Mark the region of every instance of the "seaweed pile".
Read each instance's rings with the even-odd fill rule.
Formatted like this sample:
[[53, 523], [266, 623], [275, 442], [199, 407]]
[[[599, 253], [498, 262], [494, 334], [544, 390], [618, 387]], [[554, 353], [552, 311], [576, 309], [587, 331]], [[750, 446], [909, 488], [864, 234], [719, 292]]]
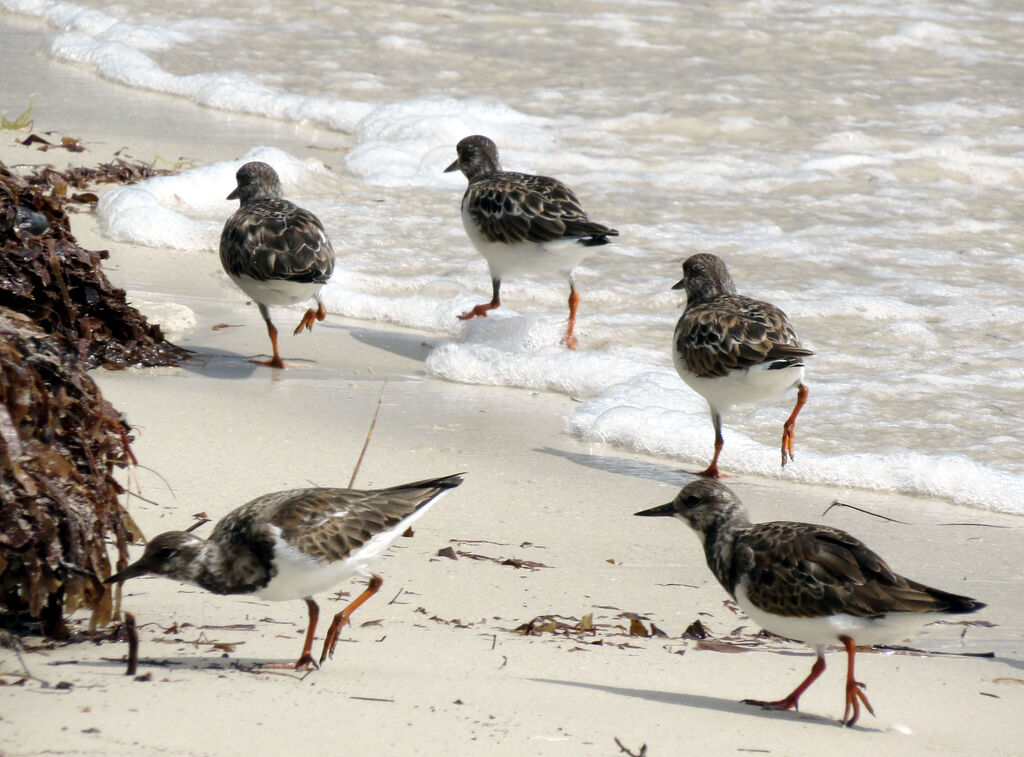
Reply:
[[134, 463], [129, 425], [103, 397], [86, 370], [96, 367], [175, 365], [189, 353], [167, 342], [105, 277], [99, 265], [108, 253], [83, 250], [71, 234], [67, 213], [68, 203], [93, 201], [88, 194], [68, 196], [67, 189], [98, 179], [77, 168], [63, 174], [47, 168], [23, 179], [0, 164], [0, 622], [20, 620], [26, 612], [40, 623], [44, 635], [66, 637], [65, 614], [81, 607], [92, 609], [91, 626], [107, 624], [114, 608], [97, 577], [109, 575], [108, 540], [115, 546], [120, 564], [127, 560], [127, 545], [140, 535], [117, 499], [123, 489], [113, 477], [113, 469]]
[[131, 365], [175, 365], [188, 353], [165, 340], [158, 326], [148, 324], [143, 316], [127, 303], [124, 291], [112, 286], [101, 271], [101, 261], [108, 257], [107, 251], [87, 251], [79, 246], [71, 233], [66, 210], [68, 203], [95, 201], [95, 194], [81, 193], [68, 197], [68, 187], [84, 187], [87, 182], [136, 180], [147, 174], [123, 160], [94, 169], [71, 168], [62, 173], [46, 167], [24, 180], [0, 164], [0, 306], [25, 314], [49, 334], [69, 339], [88, 367], [122, 368]]

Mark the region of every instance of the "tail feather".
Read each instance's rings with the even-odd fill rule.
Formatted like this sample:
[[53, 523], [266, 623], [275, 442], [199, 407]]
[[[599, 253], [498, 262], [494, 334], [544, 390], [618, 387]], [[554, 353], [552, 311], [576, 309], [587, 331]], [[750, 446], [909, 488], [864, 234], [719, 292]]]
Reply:
[[574, 220], [565, 222], [564, 237], [576, 237], [578, 242], [585, 246], [597, 246], [608, 244], [610, 236], [618, 236], [618, 231], [598, 223], [587, 220]]
[[457, 487], [463, 482], [464, 473], [459, 473], [433, 479], [428, 479], [410, 483], [402, 484], [388, 488], [384, 491], [399, 491], [417, 489], [427, 489], [434, 488], [445, 490]]
[[934, 601], [935, 605], [932, 611], [951, 614], [965, 614], [977, 611], [988, 605], [980, 601], [966, 596], [954, 594], [913, 582], [910, 582], [912, 587], [926, 593]]
[[606, 235], [592, 235], [578, 238], [578, 243], [586, 247], [595, 246], [601, 246], [610, 243], [610, 241]]

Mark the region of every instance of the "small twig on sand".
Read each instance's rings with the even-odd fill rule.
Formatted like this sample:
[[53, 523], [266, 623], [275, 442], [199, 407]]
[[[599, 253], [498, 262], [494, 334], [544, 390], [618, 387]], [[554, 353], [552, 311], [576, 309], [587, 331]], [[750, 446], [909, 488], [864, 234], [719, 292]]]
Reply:
[[127, 664], [126, 675], [133, 676], [137, 674], [139, 638], [133, 613], [124, 612], [124, 621], [128, 644], [128, 660]]
[[195, 530], [209, 522], [210, 522], [210, 518], [201, 518], [184, 530], [185, 533], [190, 533]]
[[[844, 507], [878, 518], [891, 522], [906, 525], [921, 525], [891, 518], [869, 510], [835, 500], [831, 503], [822, 514], [824, 517], [833, 507]], [[982, 523], [968, 522], [955, 522], [951, 523], [941, 523], [933, 525], [946, 526], [969, 526], [999, 528], [1009, 528], [1009, 526]]]
[[274, 669], [257, 666], [244, 665], [234, 661], [230, 666], [242, 672], [258, 675], [273, 675], [290, 678], [295, 680], [302, 681], [318, 668], [312, 667], [305, 670], [292, 672], [288, 670]]
[[646, 757], [647, 751], [647, 744], [642, 745], [639, 752], [635, 753], [623, 745], [619, 739], [615, 736], [614, 740], [619, 749], [630, 757]]
[[382, 404], [383, 398], [387, 383], [386, 377], [382, 383], [381, 390], [376, 409], [360, 454], [358, 458], [348, 485], [350, 489], [353, 485], [369, 445]]
[[878, 518], [888, 521], [905, 525], [910, 525], [909, 523], [882, 515], [862, 508], [835, 500], [829, 506], [822, 514], [822, 516], [826, 515], [832, 509], [836, 507], [844, 507]]
[[47, 682], [31, 674], [21, 653], [21, 642], [17, 636], [13, 633], [0, 629], [0, 640], [3, 640], [1, 646], [9, 646], [13, 649], [24, 674], [24, 677], [31, 680], [37, 680], [46, 687], [50, 686]]

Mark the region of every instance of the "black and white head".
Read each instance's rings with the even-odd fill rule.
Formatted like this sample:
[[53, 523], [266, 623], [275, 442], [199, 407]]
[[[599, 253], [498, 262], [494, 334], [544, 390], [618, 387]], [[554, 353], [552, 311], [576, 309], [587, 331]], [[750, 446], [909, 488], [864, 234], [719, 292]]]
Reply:
[[683, 487], [672, 502], [636, 513], [639, 516], [651, 516], [676, 517], [683, 521], [703, 537], [710, 531], [720, 529], [723, 524], [744, 525], [748, 523], [744, 506], [737, 496], [726, 486], [712, 479], [698, 479]]
[[709, 253], [699, 253], [689, 257], [682, 265], [684, 277], [671, 288], [676, 290], [685, 289], [687, 296], [687, 306], [700, 304], [723, 294], [736, 294], [736, 288], [725, 264], [719, 256]]
[[282, 196], [282, 188], [280, 180], [276, 172], [269, 164], [258, 161], [253, 161], [243, 164], [236, 173], [237, 186], [225, 199], [239, 199], [242, 205], [255, 200], [270, 198], [278, 198]]
[[445, 173], [460, 170], [471, 181], [478, 177], [498, 173], [501, 169], [496, 144], [490, 138], [480, 135], [474, 135], [462, 139], [456, 147], [458, 158], [445, 169]]
[[141, 558], [123, 570], [106, 579], [103, 583], [110, 584], [148, 574], [160, 575], [186, 581], [191, 581], [200, 565], [199, 559], [206, 541], [190, 533], [179, 531], [162, 533], [148, 543]]

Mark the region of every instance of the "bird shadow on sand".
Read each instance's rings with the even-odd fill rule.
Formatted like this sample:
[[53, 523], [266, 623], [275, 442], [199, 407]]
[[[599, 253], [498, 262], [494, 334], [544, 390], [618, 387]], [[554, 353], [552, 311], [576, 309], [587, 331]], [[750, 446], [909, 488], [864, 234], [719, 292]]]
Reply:
[[695, 476], [672, 465], [610, 456], [604, 456], [574, 452], [546, 447], [541, 447], [534, 450], [540, 453], [564, 458], [579, 465], [632, 478], [639, 478], [681, 487], [693, 480]]
[[373, 329], [362, 327], [339, 326], [347, 331], [352, 338], [361, 343], [423, 364], [430, 353], [437, 345], [426, 339], [422, 334], [397, 331], [385, 329]]
[[[693, 471], [680, 469], [674, 461], [670, 464], [631, 459], [620, 457], [581, 453], [547, 447], [541, 447], [534, 450], [541, 453], [561, 457], [582, 466], [633, 478], [644, 479], [681, 488], [698, 478], [695, 471], [702, 466], [693, 464]], [[735, 483], [741, 483], [746, 489], [753, 489], [772, 486], [773, 484], [759, 480], [755, 474], [727, 477], [722, 481], [731, 487]]]
[[[1013, 658], [996, 654], [991, 658], [991, 661], [1005, 665], [1014, 669], [1024, 671], [1024, 660]], [[1013, 644], [1016, 642], [1007, 642], [1007, 644]]]
[[[262, 669], [267, 664], [287, 664], [294, 661], [294, 658], [277, 660], [264, 658], [223, 657], [179, 656], [143, 656], [138, 659], [136, 675], [152, 674], [153, 677], [176, 671], [218, 671], [222, 672], [235, 671], [253, 674], [282, 675], [293, 678], [300, 679], [312, 671], [298, 671], [290, 669]], [[75, 667], [126, 668], [127, 658], [118, 659], [111, 657], [78, 662]], [[324, 665], [329, 665], [331, 661], [326, 661]]]
[[[836, 720], [811, 713], [803, 712], [770, 710], [732, 700], [700, 695], [656, 690], [630, 688], [556, 679], [530, 678], [531, 682], [589, 689], [615, 695], [665, 704], [681, 706], [698, 709], [713, 710], [725, 713], [778, 720], [789, 720], [796, 723], [836, 727], [840, 725]], [[883, 729], [866, 726], [861, 720], [854, 729], [881, 732]]]
[[[252, 361], [271, 359], [269, 354], [245, 354], [204, 344], [189, 345], [192, 355], [181, 362], [181, 368], [189, 372], [216, 379], [240, 380], [264, 374], [273, 379], [289, 375], [289, 371], [273, 368]], [[354, 340], [371, 347], [423, 364], [430, 353], [437, 345], [425, 338], [422, 334], [326, 322], [315, 327], [318, 332], [335, 330], [347, 333]], [[284, 354], [291, 351], [290, 333], [283, 329], [280, 343], [282, 358], [288, 368], [295, 369], [295, 374], [305, 371], [330, 370], [334, 375], [335, 367], [327, 367], [318, 360]], [[301, 353], [301, 345], [293, 350]]]
[[[244, 355], [234, 352], [214, 348], [193, 347], [193, 354], [189, 359], [182, 362], [180, 367], [185, 371], [209, 378], [232, 380], [244, 380], [256, 375], [264, 374], [271, 379], [281, 378], [287, 371], [256, 363], [252, 360], [269, 360], [271, 356], [266, 354]], [[318, 367], [316, 361], [307, 359], [281, 356], [288, 367], [301, 370]]]

